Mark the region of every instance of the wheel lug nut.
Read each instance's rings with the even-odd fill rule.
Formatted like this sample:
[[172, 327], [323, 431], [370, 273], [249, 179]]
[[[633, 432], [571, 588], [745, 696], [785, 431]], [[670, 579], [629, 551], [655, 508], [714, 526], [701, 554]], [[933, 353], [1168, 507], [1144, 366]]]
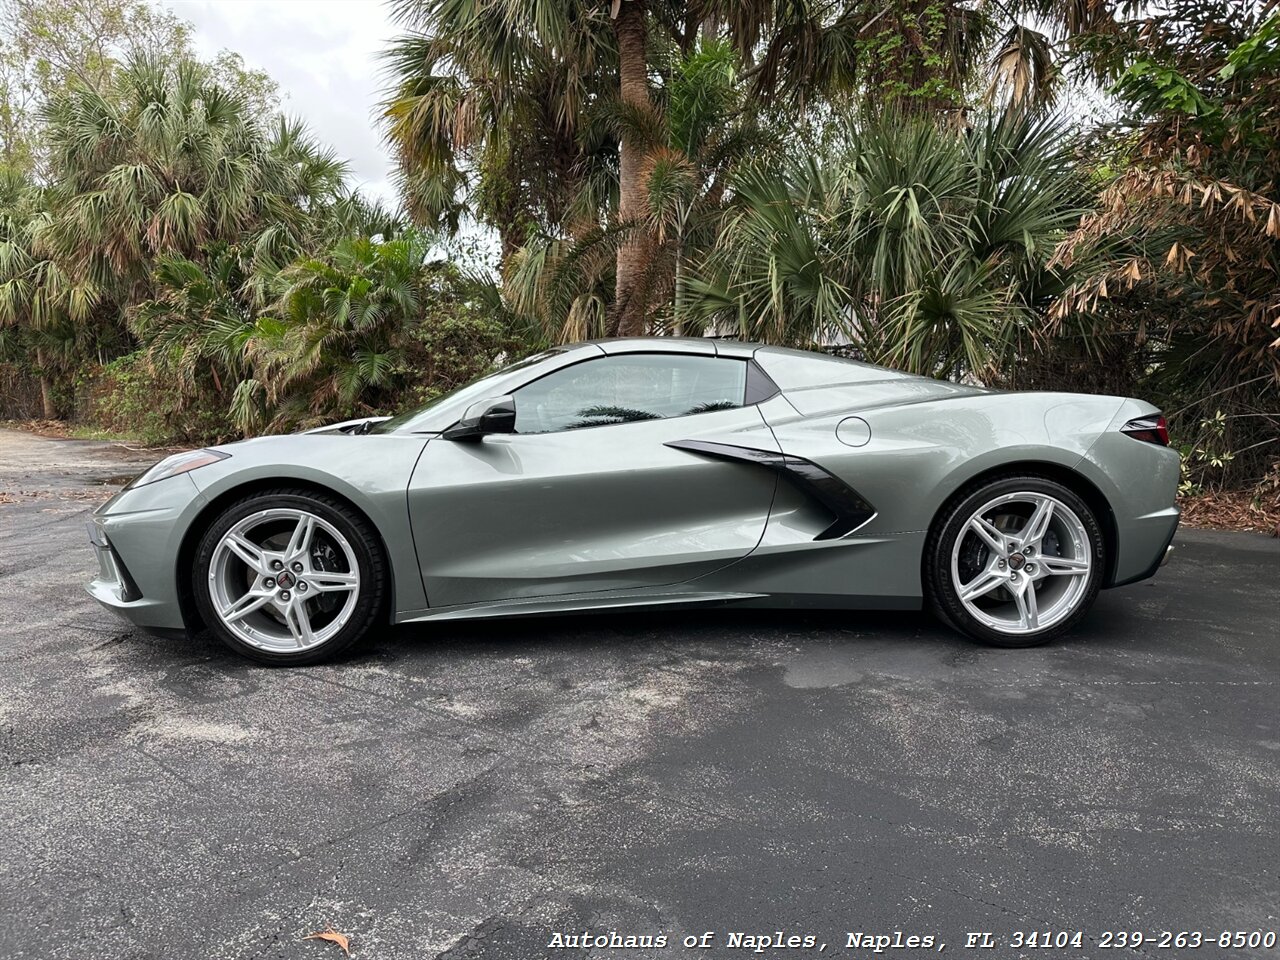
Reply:
[[1030, 564], [1025, 568], [1029, 574], [1034, 574], [1036, 571], [1036, 567], [1034, 564]]
[[1002, 570], [1007, 566], [1007, 562], [1002, 559], [998, 561], [998, 565]]
[[275, 584], [274, 578], [267, 578], [264, 582], [264, 586], [268, 588], [274, 588]]
[[303, 581], [298, 581], [295, 586], [295, 588], [299, 593], [307, 591], [307, 584]]
[[272, 570], [278, 570], [282, 569], [283, 565], [282, 561], [278, 560], [272, 560], [270, 565]]
[[1018, 575], [1015, 571], [1010, 574], [1010, 580], [1016, 582], [1018, 579]]
[[299, 562], [294, 562], [292, 565], [292, 570], [299, 573], [303, 571], [303, 565]]
[[279, 596], [282, 601], [288, 601], [291, 595], [288, 589], [280, 592]]

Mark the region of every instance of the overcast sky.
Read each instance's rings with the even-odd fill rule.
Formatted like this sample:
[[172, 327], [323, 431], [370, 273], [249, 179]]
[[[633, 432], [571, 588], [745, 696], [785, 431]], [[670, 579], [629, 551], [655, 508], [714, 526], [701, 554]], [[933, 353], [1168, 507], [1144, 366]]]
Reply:
[[378, 56], [388, 40], [397, 33], [381, 0], [160, 0], [194, 26], [197, 52], [206, 58], [225, 48], [240, 54], [249, 66], [265, 70], [280, 85], [283, 111], [303, 117], [316, 135], [349, 161], [356, 184], [368, 193], [394, 202], [396, 195], [390, 179], [391, 163], [376, 126], [376, 106], [383, 95], [384, 81]]

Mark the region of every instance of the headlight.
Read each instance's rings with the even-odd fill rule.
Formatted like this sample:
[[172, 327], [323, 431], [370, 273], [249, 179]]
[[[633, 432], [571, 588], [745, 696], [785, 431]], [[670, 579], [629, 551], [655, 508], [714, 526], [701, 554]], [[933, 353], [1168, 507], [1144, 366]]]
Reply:
[[221, 460], [229, 458], [230, 454], [206, 449], [175, 454], [160, 461], [132, 481], [125, 489], [131, 489], [175, 476]]

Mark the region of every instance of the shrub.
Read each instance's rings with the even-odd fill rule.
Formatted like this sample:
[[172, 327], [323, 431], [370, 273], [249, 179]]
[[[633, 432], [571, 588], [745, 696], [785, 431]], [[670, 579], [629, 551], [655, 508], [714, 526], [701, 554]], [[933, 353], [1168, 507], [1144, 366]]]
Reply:
[[148, 445], [205, 444], [233, 438], [235, 431], [225, 412], [227, 401], [211, 388], [199, 391], [195, 396], [185, 395], [176, 389], [177, 375], [152, 363], [141, 350], [91, 369], [77, 382], [76, 422], [109, 435], [135, 439]]

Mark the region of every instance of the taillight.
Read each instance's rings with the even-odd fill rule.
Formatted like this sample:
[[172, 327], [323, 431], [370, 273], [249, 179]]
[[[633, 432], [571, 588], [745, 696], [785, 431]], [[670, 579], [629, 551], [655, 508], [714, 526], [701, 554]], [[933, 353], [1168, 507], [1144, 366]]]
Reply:
[[1165, 446], [1169, 446], [1169, 437], [1166, 418], [1158, 414], [1129, 420], [1121, 429], [1122, 432], [1136, 439]]

